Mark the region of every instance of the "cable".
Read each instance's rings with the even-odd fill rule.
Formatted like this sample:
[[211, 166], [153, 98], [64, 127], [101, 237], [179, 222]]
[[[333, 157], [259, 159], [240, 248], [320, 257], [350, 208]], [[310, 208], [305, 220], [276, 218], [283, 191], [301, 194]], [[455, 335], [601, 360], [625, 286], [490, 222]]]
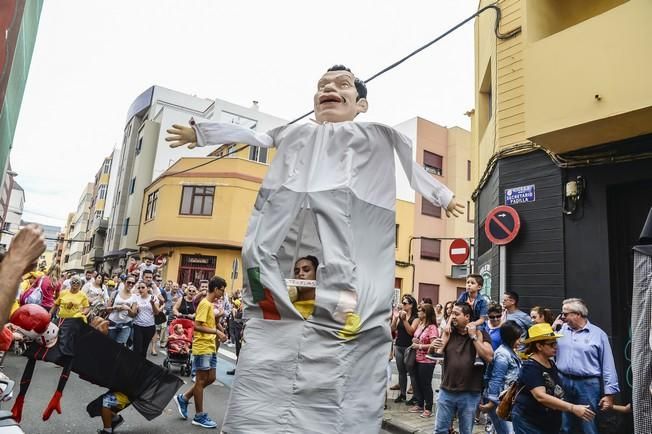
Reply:
[[[522, 31], [520, 26], [504, 34], [500, 32], [499, 28], [502, 15], [501, 9], [494, 3], [486, 6], [480, 9], [476, 12], [437, 37], [424, 45], [423, 45], [407, 55], [391, 64], [364, 81], [365, 84], [370, 82], [376, 78], [395, 68], [417, 54], [439, 41], [485, 11], [491, 9], [495, 11], [496, 16], [494, 32], [497, 39], [505, 40], [514, 37]], [[243, 150], [251, 145], [244, 145], [233, 151], [223, 155], [189, 168], [176, 172], [162, 175], [161, 177], [174, 176], [193, 170], [234, 154]], [[314, 109], [305, 114], [289, 122], [287, 125], [293, 124], [301, 120], [314, 113]]]

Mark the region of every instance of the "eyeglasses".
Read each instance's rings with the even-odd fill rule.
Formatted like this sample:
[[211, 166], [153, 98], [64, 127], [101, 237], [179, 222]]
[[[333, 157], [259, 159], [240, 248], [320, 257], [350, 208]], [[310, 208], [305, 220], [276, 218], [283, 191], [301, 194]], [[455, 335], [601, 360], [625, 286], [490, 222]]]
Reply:
[[126, 281], [126, 284], [131, 285], [135, 284], [135, 282], [133, 281]]
[[499, 315], [498, 316], [492, 315], [487, 316], [490, 317], [488, 318], [492, 320], [499, 319], [502, 317]]

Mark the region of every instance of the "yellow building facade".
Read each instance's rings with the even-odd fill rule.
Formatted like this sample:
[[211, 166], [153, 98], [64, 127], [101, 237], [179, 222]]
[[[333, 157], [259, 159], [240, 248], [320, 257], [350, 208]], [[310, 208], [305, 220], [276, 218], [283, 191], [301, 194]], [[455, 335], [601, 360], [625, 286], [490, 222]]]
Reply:
[[[485, 12], [475, 21], [475, 108], [472, 118], [472, 150], [479, 163], [474, 171], [476, 216], [477, 268], [492, 281], [486, 289], [495, 300], [500, 297], [500, 286], [519, 293], [522, 311], [539, 304], [559, 312], [563, 298], [580, 297], [588, 302], [590, 318], [610, 336], [625, 402], [629, 402], [629, 334], [631, 323], [632, 277], [631, 251], [652, 208], [652, 91], [647, 74], [652, 68], [652, 2], [645, 0], [498, 0], [503, 17], [498, 28], [501, 34], [515, 33], [514, 37], [497, 38], [494, 32], [495, 13]], [[521, 229], [514, 241], [505, 247], [502, 265], [498, 248], [483, 234], [487, 215], [498, 205], [510, 205], [520, 215]], [[494, 2], [482, 0], [479, 9]]]

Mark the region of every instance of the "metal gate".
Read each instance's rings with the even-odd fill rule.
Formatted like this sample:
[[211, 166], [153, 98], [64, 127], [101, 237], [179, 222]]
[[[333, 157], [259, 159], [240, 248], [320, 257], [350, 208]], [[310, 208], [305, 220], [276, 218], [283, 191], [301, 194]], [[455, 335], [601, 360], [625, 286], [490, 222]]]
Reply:
[[191, 255], [181, 255], [181, 262], [178, 274], [178, 284], [189, 283], [198, 286], [200, 280], [208, 280], [216, 274], [217, 256]]

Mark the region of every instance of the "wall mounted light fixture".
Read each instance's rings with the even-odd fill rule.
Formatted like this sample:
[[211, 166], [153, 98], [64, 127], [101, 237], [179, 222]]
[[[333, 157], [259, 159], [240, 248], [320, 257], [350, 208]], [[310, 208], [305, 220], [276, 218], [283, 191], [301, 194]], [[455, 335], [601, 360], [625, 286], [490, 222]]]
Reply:
[[563, 212], [567, 215], [573, 215], [577, 210], [579, 201], [580, 201], [586, 189], [586, 180], [581, 176], [577, 176], [577, 177], [566, 182], [565, 186], [563, 204]]

